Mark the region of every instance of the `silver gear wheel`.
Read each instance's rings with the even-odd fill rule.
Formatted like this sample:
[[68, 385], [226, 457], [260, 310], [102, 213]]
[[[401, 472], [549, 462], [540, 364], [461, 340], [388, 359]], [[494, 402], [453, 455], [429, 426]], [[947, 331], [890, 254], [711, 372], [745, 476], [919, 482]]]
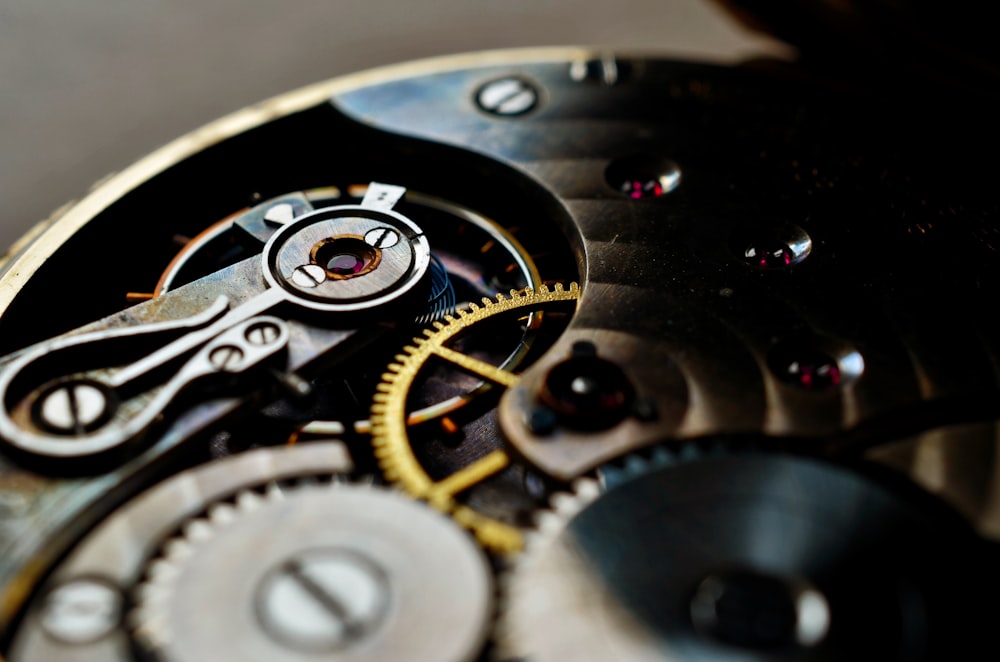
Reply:
[[136, 606], [129, 616], [139, 644], [158, 659], [173, 662], [307, 660], [393, 661], [458, 662], [476, 659], [481, 653], [494, 615], [492, 577], [488, 561], [469, 535], [445, 516], [391, 489], [347, 483], [312, 484], [272, 485], [261, 491], [242, 490], [233, 499], [211, 505], [203, 516], [187, 521], [148, 567], [145, 581], [136, 589]]

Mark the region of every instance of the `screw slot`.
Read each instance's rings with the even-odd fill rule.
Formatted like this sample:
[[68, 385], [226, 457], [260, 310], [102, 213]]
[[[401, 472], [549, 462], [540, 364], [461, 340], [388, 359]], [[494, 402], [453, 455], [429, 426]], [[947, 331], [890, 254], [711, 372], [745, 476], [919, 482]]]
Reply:
[[269, 322], [258, 322], [247, 328], [244, 335], [247, 341], [253, 345], [264, 346], [275, 342], [281, 335], [281, 330], [276, 324]]
[[222, 345], [213, 349], [209, 354], [209, 362], [215, 369], [225, 371], [231, 371], [237, 369], [243, 358], [243, 353], [241, 349], [234, 345]]
[[83, 379], [69, 378], [57, 381], [43, 388], [32, 405], [32, 419], [39, 427], [55, 434], [79, 436], [96, 430], [105, 424], [115, 412], [116, 400], [112, 390], [99, 382]]
[[264, 630], [277, 641], [291, 648], [312, 653], [336, 651], [362, 641], [384, 622], [389, 601], [390, 587], [385, 573], [369, 559], [355, 552], [342, 549], [321, 549], [300, 552], [270, 571], [258, 587], [256, 598], [256, 611]]
[[537, 106], [539, 99], [539, 93], [536, 86], [521, 78], [509, 77], [488, 82], [479, 88], [475, 95], [476, 103], [481, 110], [492, 115], [504, 117], [517, 117], [528, 113]]

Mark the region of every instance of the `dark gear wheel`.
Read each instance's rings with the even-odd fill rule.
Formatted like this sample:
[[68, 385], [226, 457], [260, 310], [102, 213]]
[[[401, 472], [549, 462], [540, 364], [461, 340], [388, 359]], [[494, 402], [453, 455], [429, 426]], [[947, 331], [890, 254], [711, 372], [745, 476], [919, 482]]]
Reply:
[[577, 482], [574, 495], [559, 494], [541, 516], [507, 582], [500, 645], [507, 655], [540, 661], [571, 660], [928, 660], [965, 658], [985, 642], [987, 618], [975, 597], [995, 585], [972, 534], [939, 511], [941, 505], [909, 500], [860, 474], [816, 460], [777, 454], [722, 454], [686, 461], [664, 452], [650, 461], [632, 459], [608, 491], [589, 478]]

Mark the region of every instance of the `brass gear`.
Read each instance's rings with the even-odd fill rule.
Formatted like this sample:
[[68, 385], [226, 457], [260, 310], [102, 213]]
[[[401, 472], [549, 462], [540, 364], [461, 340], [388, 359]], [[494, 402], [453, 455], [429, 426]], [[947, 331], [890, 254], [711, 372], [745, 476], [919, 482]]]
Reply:
[[509, 457], [503, 449], [495, 450], [442, 480], [434, 481], [413, 452], [407, 428], [406, 403], [408, 394], [421, 368], [434, 355], [503, 388], [508, 388], [518, 382], [518, 375], [447, 347], [446, 343], [475, 324], [493, 316], [519, 311], [531, 312], [578, 299], [581, 291], [575, 282], [567, 287], [557, 283], [551, 288], [543, 284], [536, 290], [511, 291], [509, 297], [498, 295], [496, 301], [484, 297], [481, 305], [473, 304], [427, 329], [391, 363], [377, 388], [371, 412], [372, 440], [375, 454], [385, 478], [412, 495], [451, 515], [457, 522], [471, 530], [486, 548], [499, 553], [519, 552], [523, 545], [522, 535], [519, 529], [457, 502], [454, 496], [509, 466]]

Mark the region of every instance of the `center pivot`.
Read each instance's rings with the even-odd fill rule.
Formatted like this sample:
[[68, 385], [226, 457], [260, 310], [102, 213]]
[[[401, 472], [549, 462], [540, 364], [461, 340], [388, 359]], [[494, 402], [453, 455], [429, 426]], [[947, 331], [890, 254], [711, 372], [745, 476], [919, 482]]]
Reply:
[[[322, 267], [326, 277], [333, 280], [350, 279], [370, 273], [376, 269], [381, 261], [382, 252], [379, 247], [368, 244], [363, 237], [352, 235], [342, 235], [321, 240], [314, 245], [310, 253], [311, 263]], [[384, 233], [395, 232], [390, 228], [373, 230], [369, 232], [375, 240]]]
[[[393, 302], [419, 290], [427, 275], [430, 262], [430, 248], [422, 230], [412, 221], [390, 208], [402, 193], [385, 197], [367, 194], [362, 204], [323, 208], [294, 219], [272, 235], [264, 251], [264, 274], [270, 285], [285, 290], [302, 306], [327, 312], [356, 312]], [[403, 189], [374, 183], [368, 189], [398, 191]]]

